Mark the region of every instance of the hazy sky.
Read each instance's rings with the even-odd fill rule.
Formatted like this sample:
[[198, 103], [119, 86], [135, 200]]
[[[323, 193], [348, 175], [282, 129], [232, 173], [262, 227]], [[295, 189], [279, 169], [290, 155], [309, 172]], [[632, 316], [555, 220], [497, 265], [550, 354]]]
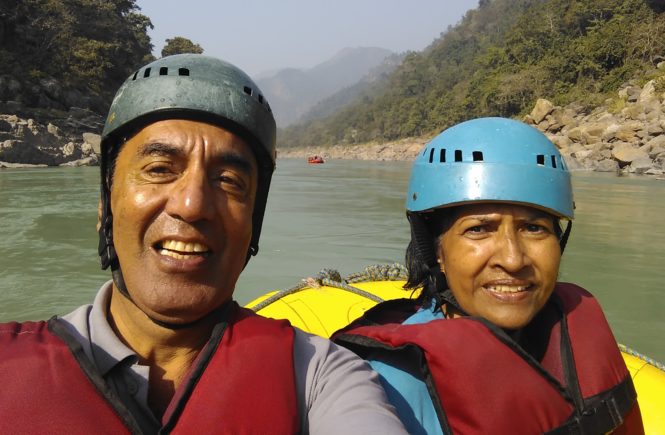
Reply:
[[467, 10], [477, 6], [479, 0], [236, 0], [137, 0], [142, 13], [150, 17], [155, 28], [149, 32], [155, 47], [154, 54], [159, 57], [166, 38], [183, 36], [202, 46], [205, 54], [220, 57], [237, 65], [251, 75], [288, 67], [309, 68], [328, 59], [345, 47], [382, 47], [397, 52], [409, 50], [422, 50], [443, 32], [448, 25], [457, 23]]

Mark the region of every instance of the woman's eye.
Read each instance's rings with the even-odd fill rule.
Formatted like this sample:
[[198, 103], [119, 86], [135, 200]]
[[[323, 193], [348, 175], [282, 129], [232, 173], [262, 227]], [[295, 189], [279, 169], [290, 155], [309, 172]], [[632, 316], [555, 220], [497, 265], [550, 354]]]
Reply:
[[525, 228], [528, 232], [533, 233], [543, 233], [548, 231], [548, 229], [540, 224], [528, 223], [525, 226]]

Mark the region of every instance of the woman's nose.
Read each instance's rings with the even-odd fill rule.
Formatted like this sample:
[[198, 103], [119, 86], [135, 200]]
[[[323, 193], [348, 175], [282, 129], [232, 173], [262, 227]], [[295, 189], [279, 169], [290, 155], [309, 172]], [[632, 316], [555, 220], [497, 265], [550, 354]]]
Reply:
[[517, 230], [512, 228], [497, 232], [497, 241], [494, 254], [492, 258], [493, 265], [500, 267], [509, 272], [516, 272], [529, 265], [531, 262], [526, 250]]

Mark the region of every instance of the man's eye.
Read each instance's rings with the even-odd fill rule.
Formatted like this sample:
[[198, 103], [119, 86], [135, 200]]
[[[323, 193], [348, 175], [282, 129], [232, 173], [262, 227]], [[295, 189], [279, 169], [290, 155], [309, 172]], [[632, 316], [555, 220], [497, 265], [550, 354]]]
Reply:
[[226, 172], [219, 175], [217, 179], [221, 187], [227, 189], [240, 190], [244, 190], [246, 184], [241, 177], [235, 174], [228, 172], [227, 174]]
[[466, 229], [465, 232], [473, 234], [480, 234], [486, 232], [487, 230], [486, 226], [482, 225], [475, 225], [477, 226], [473, 226]]
[[146, 173], [152, 176], [163, 176], [172, 174], [172, 169], [170, 165], [162, 163], [157, 164], [151, 164], [146, 167], [145, 170]]

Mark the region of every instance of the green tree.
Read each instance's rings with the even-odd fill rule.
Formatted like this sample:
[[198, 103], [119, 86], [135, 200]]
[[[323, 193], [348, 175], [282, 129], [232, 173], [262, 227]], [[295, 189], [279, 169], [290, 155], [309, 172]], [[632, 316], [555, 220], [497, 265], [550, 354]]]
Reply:
[[178, 54], [192, 53], [199, 54], [203, 53], [204, 49], [199, 45], [184, 37], [177, 36], [173, 38], [166, 39], [166, 43], [164, 47], [161, 52], [162, 57]]
[[9, 98], [20, 101], [29, 106], [66, 109], [72, 104], [68, 95], [80, 95], [76, 102], [101, 113], [108, 107], [114, 91], [131, 73], [151, 56], [152, 46], [146, 30], [153, 27], [150, 19], [141, 14], [135, 0], [111, 0], [102, 2], [98, 0], [0, 0], [0, 76], [9, 77], [20, 85], [20, 94], [4, 95], [0, 87], [0, 99]]

